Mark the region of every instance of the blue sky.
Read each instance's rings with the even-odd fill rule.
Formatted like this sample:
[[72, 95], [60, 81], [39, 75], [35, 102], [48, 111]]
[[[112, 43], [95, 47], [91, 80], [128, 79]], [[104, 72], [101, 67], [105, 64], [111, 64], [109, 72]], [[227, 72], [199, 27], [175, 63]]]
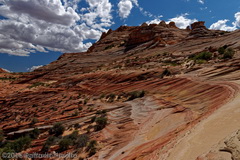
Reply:
[[63, 53], [83, 52], [100, 37], [102, 32], [110, 29], [115, 29], [122, 25], [138, 26], [144, 22], [151, 23], [158, 23], [162, 20], [168, 21], [175, 21], [178, 28], [183, 28], [196, 21], [205, 21], [208, 28], [213, 29], [218, 29], [230, 31], [239, 29], [240, 25], [240, 0], [234, 0], [229, 1], [223, 0], [214, 1], [212, 0], [153, 0], [149, 1], [143, 0], [0, 0], [0, 67], [15, 72], [25, 72], [42, 65], [45, 65], [57, 59]]

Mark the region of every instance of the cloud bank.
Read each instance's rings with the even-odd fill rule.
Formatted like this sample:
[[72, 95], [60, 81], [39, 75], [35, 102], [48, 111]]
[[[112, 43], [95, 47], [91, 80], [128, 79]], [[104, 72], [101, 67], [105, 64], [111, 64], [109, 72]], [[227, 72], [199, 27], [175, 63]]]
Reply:
[[84, 42], [87, 40], [96, 40], [101, 36], [101, 32], [108, 30], [106, 29], [114, 23], [111, 22], [112, 18], [111, 14], [112, 8], [112, 4], [107, 0], [86, 0], [88, 7], [81, 9], [81, 13], [77, 12], [79, 0], [17, 0], [19, 1], [11, 0], [0, 1], [0, 15], [6, 19], [0, 20], [0, 53], [6, 53], [21, 56], [26, 56], [36, 51], [45, 52], [48, 50], [64, 52], [78, 52], [85, 51], [93, 44]]

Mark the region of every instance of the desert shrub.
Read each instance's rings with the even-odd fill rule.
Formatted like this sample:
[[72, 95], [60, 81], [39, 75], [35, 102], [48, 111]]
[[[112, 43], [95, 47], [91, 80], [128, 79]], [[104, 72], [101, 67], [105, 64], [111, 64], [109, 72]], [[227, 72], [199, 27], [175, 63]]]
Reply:
[[69, 138], [63, 138], [59, 143], [59, 151], [61, 152], [69, 149], [69, 147], [73, 144], [73, 140], [72, 140]]
[[235, 51], [231, 48], [227, 48], [229, 49], [226, 49], [223, 55], [223, 59], [232, 59], [235, 53]]
[[79, 135], [78, 136], [78, 131], [76, 130], [74, 131], [69, 135], [67, 137], [72, 140], [74, 141], [77, 140], [77, 139]]
[[34, 88], [40, 86], [46, 86], [46, 84], [42, 82], [37, 82], [35, 83], [34, 83], [30, 86], [27, 88]]
[[129, 99], [128, 97], [129, 102], [131, 100], [137, 99], [135, 98], [140, 98], [145, 96], [145, 91], [143, 90], [141, 91], [135, 91], [128, 93]]
[[196, 60], [210, 60], [212, 57], [212, 53], [210, 52], [201, 52], [201, 53], [194, 55], [195, 56], [191, 59]]
[[160, 76], [162, 78], [165, 76], [170, 76], [172, 73], [167, 69], [165, 69]]
[[109, 102], [113, 102], [116, 96], [116, 95], [112, 93], [108, 95], [107, 95], [106, 99], [107, 97]]
[[91, 156], [95, 154], [96, 153], [96, 149], [97, 141], [95, 140], [91, 140], [88, 145], [86, 149], [89, 153], [89, 156]]
[[53, 134], [57, 136], [62, 135], [65, 130], [65, 127], [61, 124], [63, 123], [58, 123], [60, 122], [54, 124], [54, 125], [49, 131], [50, 134]]
[[32, 139], [28, 136], [24, 136], [26, 137], [21, 137], [15, 140], [16, 141], [9, 142], [3, 147], [6, 148], [9, 150], [11, 150], [16, 153], [20, 152], [24, 150], [25, 150], [30, 147], [31, 141]]
[[3, 158], [3, 153], [9, 153], [7, 154], [15, 153], [15, 151], [13, 149], [4, 147], [5, 148], [0, 148], [0, 159], [3, 160], [11, 160], [8, 158]]
[[96, 123], [95, 130], [98, 131], [103, 129], [107, 124], [107, 118], [105, 117], [98, 117], [98, 119], [97, 117], [95, 121]]
[[76, 123], [75, 125], [74, 123], [74, 128], [77, 129], [81, 127], [82, 126], [78, 123]]
[[41, 150], [43, 152], [48, 152], [48, 151], [50, 148], [55, 142], [57, 138], [53, 136], [52, 136], [48, 137], [48, 138], [44, 144]]
[[93, 116], [91, 119], [91, 123], [95, 122], [96, 118], [96, 116]]
[[218, 49], [218, 53], [223, 55], [224, 53], [226, 48], [222, 47], [221, 47], [219, 48]]
[[101, 94], [100, 99], [103, 99], [105, 96], [105, 94]]
[[87, 134], [83, 134], [79, 136], [78, 137], [78, 138], [76, 142], [74, 143], [76, 143], [76, 147], [79, 148], [81, 148], [86, 147], [89, 140], [89, 136]]
[[40, 130], [38, 128], [34, 128], [34, 130], [29, 134], [30, 138], [34, 139], [38, 138], [39, 134], [40, 134]]

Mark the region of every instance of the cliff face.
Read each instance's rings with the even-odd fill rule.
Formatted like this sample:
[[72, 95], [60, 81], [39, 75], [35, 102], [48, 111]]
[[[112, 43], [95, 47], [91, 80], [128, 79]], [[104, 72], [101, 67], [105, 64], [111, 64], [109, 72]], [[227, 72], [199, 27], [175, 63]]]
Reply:
[[[200, 141], [195, 151], [185, 147], [192, 144], [184, 145], [184, 140], [195, 136], [190, 133], [203, 134], [197, 128], [201, 125], [208, 124], [208, 119], [230, 102], [236, 100], [239, 90], [239, 58], [240, 50], [239, 31], [229, 32], [209, 30], [204, 26], [204, 22], [196, 22], [186, 29], [178, 29], [174, 23], [167, 24], [163, 21], [159, 24], [143, 25], [135, 27], [122, 26], [114, 31], [110, 30], [102, 34], [101, 39], [84, 53], [73, 53], [63, 54], [58, 60], [29, 73], [19, 74], [15, 73], [1, 74], [0, 109], [0, 127], [3, 131], [5, 138], [12, 140], [27, 134], [37, 127], [41, 133], [32, 143], [32, 147], [22, 152], [41, 152], [45, 142], [50, 135], [48, 131], [55, 122], [62, 122], [66, 129], [62, 136], [55, 141], [46, 152], [56, 151], [65, 153], [70, 152], [76, 152], [78, 158], [101, 159], [186, 159], [208, 158], [212, 147], [222, 139], [230, 135], [226, 132], [212, 141], [206, 138], [207, 148]], [[75, 129], [81, 134], [87, 134], [91, 140], [97, 140], [93, 153], [87, 146], [80, 149], [78, 145], [81, 142], [72, 143], [62, 152], [59, 141], [73, 132]], [[107, 118], [107, 123], [100, 127], [103, 123], [95, 119]], [[208, 134], [216, 134], [219, 128], [211, 131], [207, 130]], [[239, 125], [234, 125], [230, 130], [239, 129]], [[195, 153], [188, 156], [187, 153]]]

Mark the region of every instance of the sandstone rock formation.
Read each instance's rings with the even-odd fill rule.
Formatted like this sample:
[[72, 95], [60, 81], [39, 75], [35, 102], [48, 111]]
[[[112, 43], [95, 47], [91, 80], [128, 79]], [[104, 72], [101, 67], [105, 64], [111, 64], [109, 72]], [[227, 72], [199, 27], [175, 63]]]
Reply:
[[[219, 31], [209, 30], [204, 26], [204, 22], [194, 23], [190, 29], [178, 29], [173, 23], [167, 24], [162, 21], [159, 25], [127, 26], [122, 26], [114, 31], [110, 30], [102, 35], [101, 39], [90, 48], [88, 52], [63, 54], [55, 61], [32, 72], [26, 73], [0, 73], [0, 127], [6, 139], [12, 141], [20, 136], [28, 134], [36, 128], [40, 129], [40, 135], [32, 142], [31, 147], [22, 152], [29, 153], [40, 153], [48, 137], [52, 136], [49, 130], [56, 122], [62, 122], [66, 129], [62, 136], [57, 137], [53, 144], [48, 148], [48, 152], [77, 153], [77, 159], [83, 158], [92, 159], [140, 159], [183, 160], [221, 158], [221, 156], [239, 158], [239, 132], [235, 135], [221, 143], [222, 147], [213, 147], [232, 132], [240, 129], [238, 122], [239, 109], [237, 109], [239, 102], [239, 79], [240, 31], [231, 32], [219, 35]], [[61, 138], [75, 137], [72, 134], [75, 129], [80, 134], [88, 135], [90, 140], [97, 140], [86, 143], [92, 145], [79, 149], [75, 143], [71, 143], [64, 152], [59, 149]], [[218, 53], [218, 48], [225, 46], [231, 51], [235, 53], [232, 57], [223, 59], [223, 55]], [[107, 118], [107, 123], [98, 128], [104, 118]], [[205, 52], [212, 52], [210, 58], [206, 58]], [[224, 152], [223, 155], [217, 155], [218, 152]]]

